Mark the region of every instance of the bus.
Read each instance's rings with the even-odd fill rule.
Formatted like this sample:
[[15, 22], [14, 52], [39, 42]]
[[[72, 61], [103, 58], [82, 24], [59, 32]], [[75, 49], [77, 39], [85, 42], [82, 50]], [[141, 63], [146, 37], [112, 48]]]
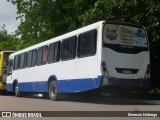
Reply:
[[1, 51], [0, 54], [0, 92], [4, 91], [2, 92], [6, 91], [6, 86], [7, 72], [7, 62], [9, 58], [9, 56], [12, 52], [13, 54], [13, 51]]
[[115, 87], [113, 86], [132, 87], [146, 87], [150, 86], [150, 65], [149, 54], [148, 39], [146, 31], [143, 27], [137, 25], [126, 23], [107, 21], [100, 21], [57, 37], [32, 46], [14, 53], [10, 55], [9, 60], [9, 67], [7, 81], [7, 92], [15, 92], [15, 96], [19, 96], [23, 93], [46, 93], [51, 100], [58, 100], [60, 95], [66, 93], [74, 93], [92, 90], [104, 86], [108, 86]]

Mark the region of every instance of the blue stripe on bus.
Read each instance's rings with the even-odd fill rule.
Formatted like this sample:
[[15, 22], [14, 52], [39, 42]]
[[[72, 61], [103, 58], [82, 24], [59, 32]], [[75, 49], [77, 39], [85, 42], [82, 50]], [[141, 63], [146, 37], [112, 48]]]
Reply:
[[61, 92], [69, 92], [67, 93], [74, 92], [80, 92], [89, 90], [93, 89], [98, 88], [102, 85], [102, 76], [97, 77], [99, 78], [90, 78], [84, 79], [68, 80], [61, 80], [57, 81], [58, 83], [58, 91]]
[[7, 86], [7, 91], [9, 92], [13, 92], [13, 85], [8, 83], [6, 86]]
[[[48, 82], [46, 81], [39, 81], [37, 82], [32, 82], [18, 83], [18, 87], [21, 92], [47, 92], [48, 90]], [[13, 84], [7, 84], [7, 91], [9, 92], [13, 92]]]
[[[102, 85], [103, 78], [104, 77], [100, 76], [97, 78], [89, 78], [83, 79], [65, 80], [59, 80], [57, 81], [58, 87], [58, 92], [63, 93], [63, 92], [68, 93], [80, 92], [89, 90], [93, 89], [98, 88]], [[142, 80], [136, 79], [112, 79], [110, 78], [108, 82], [108, 86], [123, 86], [121, 87], [130, 86], [134, 87], [139, 86], [146, 87], [151, 85], [151, 80], [149, 79]], [[19, 90], [22, 92], [48, 92], [48, 82], [46, 81], [41, 81], [37, 82], [34, 82], [18, 83]], [[7, 91], [13, 91], [13, 85], [11, 84], [7, 84]]]
[[[67, 93], [80, 92], [89, 90], [97, 88], [101, 86], [102, 82], [102, 76], [97, 77], [99, 78], [90, 78], [82, 79], [66, 80], [59, 80], [57, 81], [58, 87], [58, 92], [62, 93], [63, 92]], [[48, 92], [48, 82], [46, 81], [41, 81], [37, 82], [32, 82], [18, 83], [19, 91], [22, 92]], [[7, 84], [7, 91], [13, 92], [11, 91], [13, 91], [13, 85], [11, 84]]]

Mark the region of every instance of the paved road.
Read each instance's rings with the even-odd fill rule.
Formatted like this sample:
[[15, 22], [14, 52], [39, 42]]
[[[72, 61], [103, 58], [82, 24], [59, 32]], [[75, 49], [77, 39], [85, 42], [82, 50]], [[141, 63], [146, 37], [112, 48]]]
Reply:
[[[89, 99], [84, 99], [78, 96], [79, 97], [72, 95], [74, 96], [67, 98], [69, 99], [64, 99], [60, 101], [53, 101], [39, 97], [22, 97], [18, 98], [13, 96], [5, 95], [1, 95], [0, 98], [0, 111], [160, 111], [160, 101], [155, 101], [135, 99], [118, 98], [114, 97], [115, 98], [103, 96], [89, 96]], [[88, 117], [87, 120], [102, 119], [106, 120], [107, 119], [102, 117], [98, 118], [92, 118]], [[64, 119], [71, 120], [72, 120], [72, 118], [66, 118]], [[7, 120], [4, 118], [0, 118], [0, 120]], [[59, 120], [61, 118], [59, 117], [55, 119]], [[160, 118], [151, 118], [157, 120]], [[128, 118], [123, 118], [123, 120], [125, 120]], [[44, 118], [47, 119], [47, 120], [52, 118]], [[76, 119], [80, 119], [82, 118], [78, 118]], [[113, 119], [113, 118], [114, 117], [110, 118]], [[142, 120], [144, 119], [142, 118], [141, 118]]]

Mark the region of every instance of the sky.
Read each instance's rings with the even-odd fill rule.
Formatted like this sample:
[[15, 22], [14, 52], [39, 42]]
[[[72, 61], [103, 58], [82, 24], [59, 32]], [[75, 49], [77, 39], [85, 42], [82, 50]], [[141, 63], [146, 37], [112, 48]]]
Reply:
[[7, 30], [9, 34], [14, 33], [20, 23], [20, 20], [16, 20], [17, 14], [16, 12], [17, 10], [16, 6], [12, 4], [13, 3], [6, 1], [8, 0], [0, 0], [0, 25], [2, 26], [4, 23], [6, 27], [6, 31]]

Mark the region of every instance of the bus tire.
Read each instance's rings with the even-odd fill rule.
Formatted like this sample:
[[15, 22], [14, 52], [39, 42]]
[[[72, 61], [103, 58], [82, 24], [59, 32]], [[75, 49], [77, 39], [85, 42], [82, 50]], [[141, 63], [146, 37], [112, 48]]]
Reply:
[[49, 85], [49, 96], [50, 100], [51, 100], [55, 101], [59, 99], [59, 94], [57, 90], [57, 86], [56, 81], [51, 81]]
[[14, 87], [14, 92], [16, 97], [20, 97], [21, 96], [18, 86], [18, 84], [15, 84]]

